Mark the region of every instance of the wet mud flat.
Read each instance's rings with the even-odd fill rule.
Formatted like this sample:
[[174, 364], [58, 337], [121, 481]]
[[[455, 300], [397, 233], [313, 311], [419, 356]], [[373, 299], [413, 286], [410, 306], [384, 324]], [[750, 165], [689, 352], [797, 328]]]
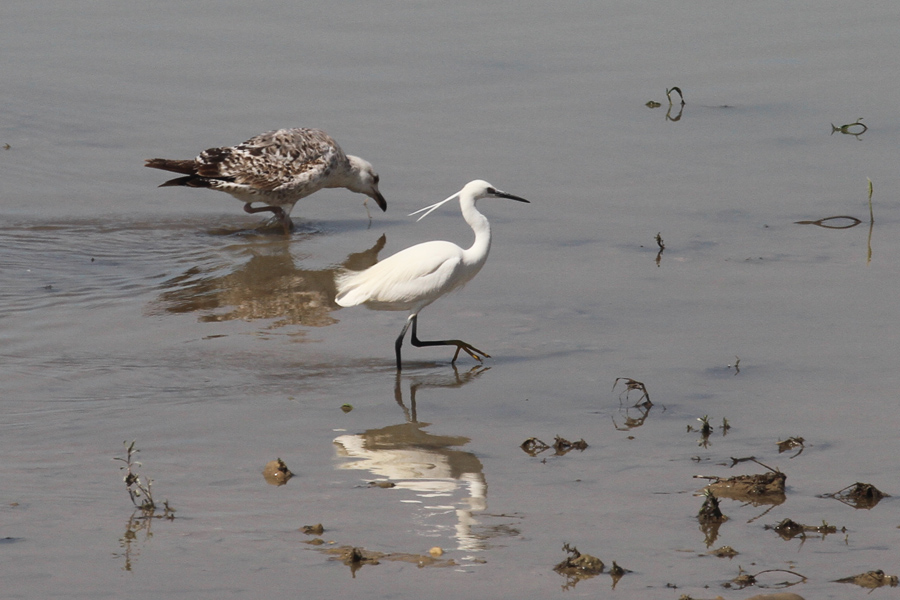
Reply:
[[[893, 540], [891, 469], [871, 460], [871, 450], [891, 451], [890, 419], [875, 419], [879, 407], [863, 409], [864, 429], [847, 426], [847, 416], [796, 385], [797, 371], [777, 368], [744, 353], [698, 369], [692, 356], [668, 354], [650, 362], [628, 357], [598, 369], [589, 339], [609, 323], [585, 323], [561, 357], [547, 351], [539, 312], [517, 308], [514, 344], [503, 340], [505, 319], [482, 306], [472, 312], [499, 350], [492, 361], [449, 364], [449, 356], [415, 354], [400, 377], [392, 366], [392, 319], [340, 310], [330, 301], [332, 272], [343, 264], [370, 264], [388, 244], [392, 231], [370, 233], [360, 249], [334, 265], [318, 257], [336, 235], [300, 231], [287, 240], [226, 219], [225, 225], [106, 223], [13, 224], [0, 237], [18, 285], [7, 288], [5, 386], [15, 399], [3, 443], [16, 471], [4, 510], [14, 527], [7, 540], [21, 587], [34, 569], [22, 561], [76, 522], [93, 523], [96, 533], [80, 537], [105, 556], [104, 560], [55, 554], [58, 564], [90, 568], [103, 586], [125, 572], [135, 583], [179, 570], [178, 555], [235, 586], [246, 577], [260, 586], [274, 574], [323, 592], [362, 583], [377, 596], [399, 579], [412, 590], [431, 585], [448, 594], [458, 586], [481, 593], [597, 594], [606, 591], [663, 598], [725, 598], [750, 593], [829, 597], [896, 586], [896, 570], [884, 557]], [[39, 480], [39, 496], [24, 475], [36, 469], [53, 475]], [[34, 258], [61, 246], [70, 249], [51, 262]], [[622, 339], [637, 333], [625, 310]], [[201, 576], [194, 589], [207, 589], [213, 582]], [[46, 456], [66, 448], [49, 466]]]
[[[4, 81], [0, 141], [0, 595], [16, 598], [485, 598], [796, 599], [894, 597], [898, 565], [897, 364], [900, 219], [896, 157], [896, 37], [900, 15], [892, 3], [682, 3], [520, 3], [385, 3], [353, 11], [328, 3], [244, 3], [213, 11], [203, 4], [46, 1], [43, 11], [21, 2], [3, 6]], [[368, 216], [355, 194], [322, 189], [293, 211], [295, 232], [266, 231], [233, 200], [209, 191], [156, 187], [162, 180], [142, 163], [153, 156], [184, 156], [278, 127], [321, 127], [376, 166], [389, 211]], [[495, 238], [486, 267], [465, 289], [432, 305], [420, 323], [424, 339], [459, 337], [492, 355], [482, 363], [435, 349], [404, 348], [404, 371], [397, 377], [392, 345], [405, 316], [336, 307], [334, 276], [341, 268], [360, 269], [411, 245], [440, 238], [465, 246], [472, 233], [456, 211], [438, 211], [418, 224], [407, 214], [442, 199], [476, 177], [529, 198], [528, 211], [485, 205]]]

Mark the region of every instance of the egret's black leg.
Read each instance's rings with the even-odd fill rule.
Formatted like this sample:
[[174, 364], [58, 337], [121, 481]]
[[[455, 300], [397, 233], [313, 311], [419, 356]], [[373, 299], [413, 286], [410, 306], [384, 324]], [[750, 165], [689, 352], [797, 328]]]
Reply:
[[[404, 337], [409, 327], [411, 322], [414, 324], [416, 316], [412, 315], [407, 321], [398, 337], [395, 342], [395, 349], [397, 366], [397, 370], [399, 373], [402, 369], [401, 358], [401, 348]], [[415, 331], [415, 324], [413, 326]]]
[[[479, 362], [482, 362], [484, 356], [489, 359], [490, 355], [461, 340], [456, 339], [431, 341], [422, 341], [417, 338], [417, 314], [410, 317], [412, 325], [411, 342], [415, 347], [436, 346], [444, 346], [442, 345], [456, 346], [457, 348], [451, 363], [454, 364], [461, 349]], [[398, 357], [399, 355], [399, 344], [398, 347]]]

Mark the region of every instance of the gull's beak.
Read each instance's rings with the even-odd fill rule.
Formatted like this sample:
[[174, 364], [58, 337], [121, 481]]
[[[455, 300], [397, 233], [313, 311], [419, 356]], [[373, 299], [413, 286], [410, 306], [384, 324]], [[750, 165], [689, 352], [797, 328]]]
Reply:
[[386, 202], [384, 198], [376, 188], [373, 192], [372, 197], [382, 211], [386, 211], [386, 206], [387, 208]]

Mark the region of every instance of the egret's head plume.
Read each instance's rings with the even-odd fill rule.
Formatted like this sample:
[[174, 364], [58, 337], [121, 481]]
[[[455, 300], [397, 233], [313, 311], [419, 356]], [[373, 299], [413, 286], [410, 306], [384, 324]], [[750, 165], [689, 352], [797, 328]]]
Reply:
[[413, 216], [420, 213], [424, 213], [417, 219], [417, 223], [419, 221], [438, 208], [444, 204], [458, 197], [461, 192], [457, 192], [444, 200], [418, 210], [411, 213], [407, 216]]

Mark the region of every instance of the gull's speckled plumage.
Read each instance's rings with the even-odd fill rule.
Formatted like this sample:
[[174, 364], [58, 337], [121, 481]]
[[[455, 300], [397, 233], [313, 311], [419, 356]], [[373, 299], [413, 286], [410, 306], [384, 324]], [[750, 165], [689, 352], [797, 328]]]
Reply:
[[[193, 160], [148, 159], [145, 166], [183, 174], [184, 176], [167, 181], [160, 186], [182, 186], [212, 189], [225, 192], [244, 202], [246, 212], [272, 211], [289, 229], [290, 223], [289, 214], [297, 201], [323, 188], [342, 187], [372, 197], [383, 211], [387, 207], [378, 187], [379, 178], [370, 163], [356, 156], [346, 155], [334, 139], [322, 130], [296, 127], [266, 132], [235, 146], [206, 149]], [[254, 202], [264, 203], [263, 207], [251, 207]]]

